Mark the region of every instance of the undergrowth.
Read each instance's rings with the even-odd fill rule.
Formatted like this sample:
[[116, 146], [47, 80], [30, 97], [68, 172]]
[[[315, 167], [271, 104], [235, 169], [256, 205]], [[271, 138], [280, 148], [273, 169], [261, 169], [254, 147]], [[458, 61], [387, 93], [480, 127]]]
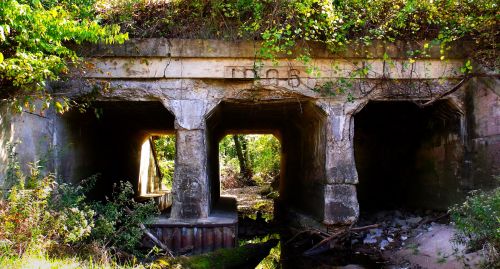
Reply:
[[485, 257], [484, 268], [500, 268], [500, 187], [489, 191], [477, 191], [472, 193], [466, 199], [465, 203], [454, 206], [450, 209], [451, 218], [457, 228], [457, 232], [453, 238], [453, 242], [465, 245], [469, 251], [474, 251], [481, 250]]
[[113, 194], [105, 201], [93, 201], [88, 199], [86, 195], [93, 188], [98, 176], [91, 177], [76, 186], [58, 181], [53, 174], [41, 172], [43, 168], [36, 163], [30, 164], [30, 173], [26, 175], [22, 173], [15, 153], [10, 152], [8, 170], [4, 188], [0, 200], [0, 260], [0, 268], [16, 268], [18, 264], [32, 260], [45, 264], [51, 268], [55, 268], [50, 264], [58, 264], [67, 261], [73, 264], [72, 259], [81, 264], [74, 268], [90, 266], [94, 263], [105, 266], [116, 264], [134, 264], [138, 259], [147, 255], [147, 250], [141, 251], [140, 242], [143, 232], [138, 225], [159, 214], [155, 202], [140, 203], [134, 202], [132, 185], [128, 182], [121, 182], [115, 185]]

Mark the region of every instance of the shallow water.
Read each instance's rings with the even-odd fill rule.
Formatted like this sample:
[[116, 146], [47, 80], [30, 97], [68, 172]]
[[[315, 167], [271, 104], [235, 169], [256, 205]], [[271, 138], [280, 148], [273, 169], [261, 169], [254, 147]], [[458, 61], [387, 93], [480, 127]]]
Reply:
[[[357, 265], [361, 268], [383, 268], [387, 265], [380, 255], [366, 255], [358, 253], [354, 250], [345, 249], [339, 250], [329, 250], [317, 255], [309, 256], [302, 255], [304, 252], [315, 244], [318, 240], [313, 240], [304, 243], [302, 239], [301, 245], [293, 244], [286, 244], [286, 243], [290, 237], [286, 235], [281, 237], [280, 243], [271, 250], [269, 256], [263, 259], [257, 268], [263, 268], [267, 269], [274, 268], [306, 269], [315, 268], [335, 268], [350, 265]], [[260, 240], [264, 241], [270, 238], [276, 238], [281, 236], [278, 234], [263, 236], [255, 240]]]

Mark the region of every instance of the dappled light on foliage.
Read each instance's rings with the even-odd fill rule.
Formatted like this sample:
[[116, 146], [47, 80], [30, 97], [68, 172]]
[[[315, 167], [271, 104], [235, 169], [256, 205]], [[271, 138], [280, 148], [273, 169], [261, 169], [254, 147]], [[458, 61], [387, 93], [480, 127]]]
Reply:
[[220, 175], [223, 188], [240, 187], [246, 185], [261, 185], [268, 184], [277, 179], [279, 175], [281, 150], [279, 141], [274, 135], [227, 135], [221, 141], [219, 145]]
[[159, 136], [155, 136], [153, 139], [155, 147], [159, 167], [162, 174], [162, 189], [171, 189], [172, 187], [174, 171], [175, 151], [175, 135], [163, 135]]
[[482, 250], [486, 258], [483, 264], [484, 268], [498, 268], [500, 265], [500, 186], [490, 191], [475, 191], [468, 196], [463, 204], [456, 205], [450, 208], [451, 218], [457, 229], [454, 239], [454, 243], [466, 245], [470, 251]]
[[223, 194], [236, 196], [238, 203], [238, 210], [241, 217], [248, 218], [255, 220], [259, 218], [268, 222], [274, 220], [274, 199], [279, 196], [278, 191], [280, 168], [281, 147], [280, 142], [274, 135], [243, 135], [236, 134], [225, 136], [220, 142], [219, 147], [220, 177]]
[[[61, 113], [69, 109], [70, 101], [64, 98], [54, 98], [46, 87], [46, 82], [57, 80], [69, 72], [70, 67], [79, 66], [81, 60], [71, 44], [81, 44], [85, 42], [96, 43], [100, 42], [109, 43], [123, 43], [129, 36], [120, 32], [119, 25], [102, 25], [100, 18], [96, 13], [93, 0], [42, 0], [38, 1], [16, 0], [2, 0], [0, 4], [0, 99], [6, 98], [14, 103], [16, 109], [20, 111], [24, 110], [31, 111], [46, 109], [50, 106], [54, 106], [57, 111]], [[36, 105], [35, 100], [44, 100]]]

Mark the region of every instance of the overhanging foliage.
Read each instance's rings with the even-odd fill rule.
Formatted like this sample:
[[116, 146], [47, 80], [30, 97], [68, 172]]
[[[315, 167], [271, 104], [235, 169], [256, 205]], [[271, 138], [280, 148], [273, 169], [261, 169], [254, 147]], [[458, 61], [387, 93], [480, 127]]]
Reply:
[[42, 109], [54, 104], [58, 112], [64, 111], [67, 107], [67, 103], [60, 100], [56, 100], [49, 94], [45, 84], [46, 80], [58, 80], [62, 74], [66, 74], [69, 69], [69, 64], [78, 64], [79, 58], [75, 51], [71, 49], [70, 44], [88, 42], [94, 43], [101, 42], [109, 43], [122, 42], [127, 38], [127, 34], [120, 33], [120, 28], [116, 25], [102, 26], [94, 8], [95, 0], [5, 0], [0, 2], [0, 97], [9, 99], [14, 101], [18, 110], [26, 109], [31, 110], [35, 109], [33, 100], [43, 99]]

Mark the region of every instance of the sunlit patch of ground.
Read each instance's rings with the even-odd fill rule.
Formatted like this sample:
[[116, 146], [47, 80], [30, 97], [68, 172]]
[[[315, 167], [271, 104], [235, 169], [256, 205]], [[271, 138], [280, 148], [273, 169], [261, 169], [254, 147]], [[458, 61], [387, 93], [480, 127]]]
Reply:
[[238, 212], [240, 216], [245, 217], [255, 218], [259, 214], [263, 218], [267, 220], [271, 220], [273, 218], [274, 204], [272, 197], [268, 191], [266, 191], [267, 187], [257, 186], [244, 186], [246, 187], [222, 190], [222, 195], [228, 195], [236, 197], [237, 201]]
[[148, 268], [143, 265], [135, 265], [131, 264], [119, 265], [113, 262], [102, 263], [94, 261], [90, 259], [84, 261], [76, 257], [51, 258], [45, 255], [32, 254], [30, 255], [26, 254], [21, 257], [4, 257], [0, 255], [0, 268], [19, 269], [55, 269], [53, 268], [62, 269], [91, 269], [95, 268], [110, 269], [141, 269]]

